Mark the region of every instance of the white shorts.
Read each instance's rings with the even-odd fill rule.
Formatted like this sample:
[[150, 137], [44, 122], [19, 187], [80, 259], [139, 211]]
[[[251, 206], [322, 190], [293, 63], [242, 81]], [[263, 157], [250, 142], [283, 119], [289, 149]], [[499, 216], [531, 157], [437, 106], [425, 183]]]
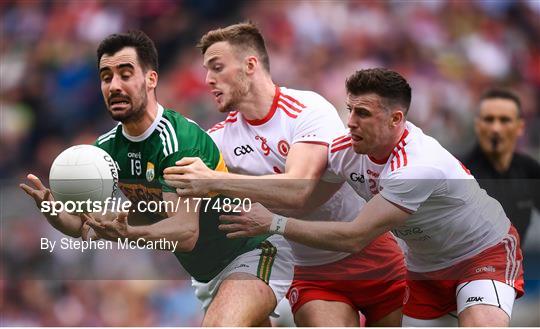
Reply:
[[[247, 273], [267, 283], [273, 291], [276, 298], [276, 306], [282, 300], [288, 290], [293, 278], [294, 268], [294, 259], [289, 244], [282, 236], [276, 235], [272, 235], [257, 248], [240, 255], [236, 258], [225, 268], [209, 282], [205, 283], [200, 282], [192, 278], [192, 285], [195, 289], [196, 296], [202, 303], [202, 308], [206, 311], [217, 292], [221, 283], [230, 275], [234, 273]], [[274, 311], [272, 316], [276, 317], [280, 316]]]
[[494, 280], [475, 280], [463, 283], [457, 286], [456, 292], [457, 312], [451, 312], [438, 318], [430, 319], [419, 319], [403, 315], [402, 327], [449, 327], [458, 326], [458, 315], [467, 308], [476, 305], [490, 305], [495, 306], [501, 309], [511, 318], [514, 301], [517, 293], [513, 287], [501, 282]]
[[471, 306], [480, 304], [496, 306], [501, 309], [511, 318], [512, 311], [514, 302], [516, 297], [516, 290], [511, 286], [501, 282], [493, 280], [475, 280], [458, 285], [456, 292], [457, 306], [457, 314], [459, 315], [462, 311]]

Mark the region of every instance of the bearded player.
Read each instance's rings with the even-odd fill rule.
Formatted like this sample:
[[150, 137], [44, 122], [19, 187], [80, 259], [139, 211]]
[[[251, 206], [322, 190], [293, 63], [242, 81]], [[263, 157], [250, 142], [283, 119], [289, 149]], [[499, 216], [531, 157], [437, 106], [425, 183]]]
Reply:
[[406, 243], [407, 277], [410, 292], [403, 309], [403, 325], [436, 327], [445, 326], [508, 326], [515, 298], [524, 294], [523, 268], [519, 237], [499, 202], [487, 195], [467, 169], [434, 139], [406, 119], [411, 100], [411, 88], [406, 80], [396, 72], [384, 69], [367, 69], [356, 72], [347, 79], [347, 103], [350, 113], [348, 123], [350, 131], [334, 140], [329, 150], [329, 171], [339, 180], [346, 180], [358, 194], [369, 200], [353, 222], [316, 223], [273, 216], [267, 209], [259, 208], [243, 216], [224, 216], [229, 223], [224, 228], [233, 232], [230, 237], [252, 236], [269, 231], [273, 220], [279, 221], [281, 233], [290, 240], [331, 250], [352, 251], [361, 250], [379, 236], [391, 230]]
[[[124, 34], [113, 34], [102, 41], [97, 52], [102, 93], [110, 115], [120, 123], [110, 131], [97, 138], [95, 145], [108, 152], [118, 165], [120, 188], [133, 204], [151, 201], [169, 201], [180, 205], [178, 212], [137, 214], [151, 223], [140, 226], [130, 225], [125, 212], [110, 223], [84, 214], [85, 223], [92, 227], [100, 237], [115, 241], [119, 238], [133, 240], [142, 238], [148, 241], [164, 239], [179, 242], [175, 255], [183, 266], [192, 276], [197, 296], [207, 310], [203, 322], [203, 326], [244, 326], [269, 325], [268, 318], [289, 287], [292, 276], [292, 257], [287, 242], [280, 236], [244, 239], [240, 241], [232, 241], [217, 229], [218, 213], [214, 211], [197, 211], [188, 208], [190, 203], [194, 208], [195, 200], [179, 202], [174, 189], [164, 184], [162, 177], [162, 170], [185, 157], [198, 157], [209, 167], [218, 171], [227, 171], [220, 153], [212, 140], [198, 125], [172, 110], [163, 108], [157, 101], [155, 91], [158, 81], [158, 61], [156, 48], [151, 40], [143, 32], [131, 32]], [[56, 216], [46, 215], [49, 222], [61, 232], [76, 237], [80, 236], [83, 226], [81, 218], [64, 212]], [[22, 188], [33, 197], [39, 206], [43, 200], [52, 200], [51, 195], [36, 176], [28, 175], [35, 188], [22, 184]]]
[[[227, 118], [208, 131], [221, 150], [230, 173], [212, 171], [198, 158], [186, 158], [177, 163], [179, 167], [165, 169], [167, 183], [177, 187], [180, 195], [204, 194], [213, 191], [236, 197], [248, 197], [269, 207], [283, 209], [300, 209], [305, 220], [323, 220], [329, 218], [339, 218], [345, 221], [353, 220], [365, 201], [357, 196], [346, 184], [323, 184], [319, 180], [327, 165], [328, 139], [344, 129], [336, 110], [329, 102], [316, 93], [276, 86], [272, 80], [268, 56], [263, 37], [257, 28], [248, 22], [210, 31], [200, 39], [199, 45], [204, 57], [204, 66], [207, 70], [206, 80], [221, 112], [228, 112]], [[366, 316], [368, 325], [400, 326], [401, 310], [405, 289], [403, 256], [393, 236], [388, 233], [373, 241], [362, 253], [331, 252], [307, 247], [296, 243], [292, 244], [296, 262], [295, 277], [288, 295], [297, 326], [359, 326], [359, 310]]]

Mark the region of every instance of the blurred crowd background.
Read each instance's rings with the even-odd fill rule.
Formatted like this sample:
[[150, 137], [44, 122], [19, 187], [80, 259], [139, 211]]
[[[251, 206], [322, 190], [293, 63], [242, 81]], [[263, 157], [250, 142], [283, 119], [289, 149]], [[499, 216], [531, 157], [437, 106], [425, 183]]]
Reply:
[[[98, 44], [107, 34], [141, 28], [155, 41], [160, 58], [159, 102], [195, 120], [205, 129], [223, 119], [217, 112], [204, 81], [201, 55], [194, 46], [200, 37], [210, 29], [249, 19], [257, 24], [265, 34], [274, 79], [277, 84], [298, 89], [315, 90], [331, 101], [345, 118], [344, 79], [358, 68], [381, 66], [396, 70], [407, 78], [413, 89], [413, 100], [409, 118], [456, 155], [465, 153], [474, 143], [473, 120], [478, 98], [485, 89], [494, 86], [509, 87], [521, 97], [527, 131], [519, 143], [519, 150], [540, 160], [540, 0], [370, 1], [302, 1], [298, 0], [226, 1], [215, 0], [153, 1], [51, 1], [1, 0], [0, 5], [0, 105], [1, 109], [0, 174], [2, 181], [2, 250], [0, 316], [1, 325], [118, 326], [197, 326], [201, 318], [200, 306], [193, 295], [188, 278], [173, 258], [159, 265], [178, 272], [178, 280], [98, 281], [62, 280], [39, 280], [25, 278], [25, 271], [35, 271], [37, 264], [50, 269], [65, 263], [65, 258], [49, 255], [45, 259], [36, 242], [39, 236], [56, 236], [16, 186], [29, 171], [46, 178], [53, 158], [70, 145], [89, 143], [114, 125], [107, 113], [100, 93], [95, 52]], [[539, 312], [522, 311], [540, 305], [538, 292], [532, 284], [532, 294], [514, 309], [519, 313], [513, 324], [540, 326]], [[132, 263], [150, 264], [156, 253], [132, 258]], [[90, 272], [115, 261], [96, 263]], [[72, 266], [85, 259], [70, 260]]]

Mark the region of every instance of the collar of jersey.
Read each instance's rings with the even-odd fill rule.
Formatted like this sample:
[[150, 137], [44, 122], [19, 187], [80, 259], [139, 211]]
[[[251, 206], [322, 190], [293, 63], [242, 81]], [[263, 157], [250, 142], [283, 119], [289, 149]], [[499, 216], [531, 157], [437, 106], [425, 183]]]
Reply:
[[268, 112], [265, 117], [261, 119], [249, 120], [244, 117], [245, 120], [248, 124], [256, 126], [261, 125], [269, 121], [273, 116], [276, 111], [280, 94], [280, 88], [276, 84], [275, 89], [275, 93], [273, 101], [271, 106]]
[[122, 133], [124, 137], [133, 142], [139, 142], [144, 140], [150, 136], [156, 128], [163, 115], [164, 109], [158, 102], [158, 111], [155, 119], [149, 128], [139, 136], [132, 136], [128, 134], [127, 133], [124, 129], [123, 125], [122, 127]]
[[[401, 142], [404, 142], [405, 138], [409, 135], [408, 127], [406, 124], [406, 127], [400, 139], [394, 148], [394, 152], [396, 152], [400, 150], [400, 149], [404, 147], [405, 143], [401, 146]], [[377, 159], [369, 155], [368, 156], [369, 160], [374, 163], [378, 165], [381, 165], [386, 164], [392, 153], [391, 153], [384, 159]]]

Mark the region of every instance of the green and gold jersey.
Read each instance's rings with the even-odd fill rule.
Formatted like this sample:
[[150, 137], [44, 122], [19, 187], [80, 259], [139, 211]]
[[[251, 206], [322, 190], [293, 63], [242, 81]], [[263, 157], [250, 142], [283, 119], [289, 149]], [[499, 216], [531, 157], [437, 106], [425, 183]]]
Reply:
[[[94, 145], [104, 150], [116, 161], [119, 171], [119, 186], [123, 193], [135, 205], [140, 202], [159, 202], [163, 200], [162, 192], [175, 192], [175, 189], [165, 184], [162, 171], [184, 157], [199, 157], [210, 168], [214, 170], [226, 171], [226, 167], [221, 154], [209, 135], [194, 122], [173, 111], [158, 105], [158, 113], [152, 125], [140, 136], [134, 137], [127, 135], [120, 124], [107, 133], [97, 138]], [[208, 282], [239, 255], [257, 247], [266, 238], [262, 237], [243, 239], [229, 239], [218, 229], [219, 221], [219, 213], [215, 210], [208, 207], [207, 211], [201, 210], [199, 218], [199, 238], [193, 250], [189, 253], [175, 252], [176, 256], [187, 272], [200, 282]], [[168, 214], [164, 213], [146, 213], [143, 215], [152, 221], [158, 221], [166, 218]]]

